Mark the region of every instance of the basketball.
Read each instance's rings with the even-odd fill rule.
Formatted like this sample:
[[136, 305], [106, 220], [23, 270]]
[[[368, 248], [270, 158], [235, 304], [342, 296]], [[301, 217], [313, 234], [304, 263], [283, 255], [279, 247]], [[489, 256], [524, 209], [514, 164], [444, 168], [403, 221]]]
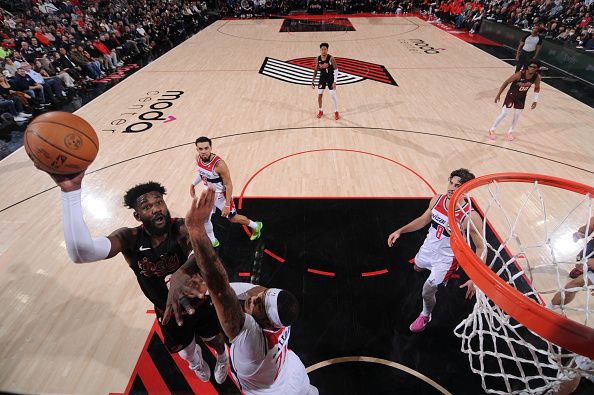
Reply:
[[90, 124], [79, 116], [66, 112], [57, 111], [43, 114], [33, 119], [26, 129], [24, 136], [24, 145], [26, 152], [38, 168], [53, 174], [71, 174], [83, 171], [92, 163], [98, 153], [99, 143], [96, 133]]

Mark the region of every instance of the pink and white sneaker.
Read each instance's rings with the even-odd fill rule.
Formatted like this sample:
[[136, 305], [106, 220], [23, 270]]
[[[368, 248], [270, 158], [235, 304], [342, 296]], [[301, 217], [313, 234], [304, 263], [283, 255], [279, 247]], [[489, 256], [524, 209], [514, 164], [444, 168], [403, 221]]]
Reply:
[[410, 331], [414, 333], [418, 333], [424, 330], [426, 326], [431, 320], [431, 316], [432, 315], [426, 316], [421, 313], [418, 317], [409, 327]]
[[505, 140], [508, 141], [513, 141], [514, 139], [514, 137], [512, 133], [508, 132], [507, 132], [504, 137]]

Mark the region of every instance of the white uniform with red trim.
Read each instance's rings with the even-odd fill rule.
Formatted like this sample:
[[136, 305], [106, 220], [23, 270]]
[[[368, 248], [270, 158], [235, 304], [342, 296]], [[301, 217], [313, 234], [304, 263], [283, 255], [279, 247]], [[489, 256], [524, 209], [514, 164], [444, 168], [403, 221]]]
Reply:
[[[415, 258], [415, 263], [418, 267], [431, 270], [431, 273], [428, 280], [431, 284], [438, 285], [448, 280], [458, 267], [458, 263], [455, 258], [450, 243], [450, 234], [451, 230], [448, 221], [448, 215], [447, 204], [448, 200], [446, 195], [440, 195], [431, 212], [431, 224], [426, 238]], [[460, 224], [470, 212], [470, 206], [467, 201], [462, 208], [456, 209], [455, 214], [456, 219]]]
[[315, 387], [311, 386], [304, 365], [296, 354], [287, 348], [290, 334], [290, 327], [283, 328], [273, 331], [262, 329], [251, 315], [246, 314], [242, 331], [231, 341], [230, 354], [230, 369], [235, 380], [244, 394], [249, 395], [313, 395], [318, 393]]
[[[275, 331], [263, 329], [250, 314], [245, 314], [245, 319], [243, 327], [239, 334], [231, 342], [230, 353], [230, 370], [237, 384], [245, 395], [318, 395], [317, 389], [311, 385], [303, 364], [297, 355], [287, 347], [290, 335], [290, 327], [281, 328]], [[247, 298], [246, 291], [254, 285], [230, 283], [240, 300]]]
[[[215, 198], [215, 207], [222, 210], [226, 203], [225, 196], [225, 186], [222, 179], [215, 169], [216, 165], [222, 160], [219, 156], [213, 155], [212, 159], [207, 163], [203, 163], [199, 157], [197, 161], [197, 166], [198, 176], [194, 182], [195, 186], [200, 178], [201, 179], [205, 188], [210, 187], [214, 189], [216, 193]], [[230, 208], [230, 217], [234, 215], [236, 212], [233, 199], [231, 199]], [[215, 208], [213, 208], [214, 213]]]

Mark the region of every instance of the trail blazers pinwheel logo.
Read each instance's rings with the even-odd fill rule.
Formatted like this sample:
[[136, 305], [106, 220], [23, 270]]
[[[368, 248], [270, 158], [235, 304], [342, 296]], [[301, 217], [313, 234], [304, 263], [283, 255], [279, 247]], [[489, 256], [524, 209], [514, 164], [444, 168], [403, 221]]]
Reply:
[[[295, 59], [284, 61], [266, 57], [258, 73], [293, 84], [307, 85], [311, 84], [317, 58], [313, 57]], [[367, 79], [391, 85], [398, 86], [396, 82], [384, 66], [353, 59], [336, 57], [336, 60], [339, 72], [338, 73], [337, 85], [344, 85], [359, 82]], [[318, 83], [319, 72], [315, 82]]]

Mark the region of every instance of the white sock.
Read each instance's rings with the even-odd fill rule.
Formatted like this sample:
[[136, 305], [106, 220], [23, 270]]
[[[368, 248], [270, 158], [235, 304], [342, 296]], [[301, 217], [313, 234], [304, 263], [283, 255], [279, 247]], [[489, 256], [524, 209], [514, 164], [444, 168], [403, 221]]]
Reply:
[[205, 222], [205, 230], [207, 234], [207, 235], [211, 242], [215, 242], [216, 238], [214, 232], [213, 225], [211, 219], [212, 213], [209, 217], [208, 221]]
[[322, 112], [323, 111], [322, 108], [319, 108], [319, 111]]
[[227, 352], [227, 348], [225, 344], [225, 348], [224, 350], [221, 354], [217, 353], [217, 361], [222, 362], [222, 361], [226, 361], [228, 357]]
[[490, 129], [490, 130], [494, 131], [499, 123], [502, 121], [509, 112], [510, 109], [504, 106], [503, 106], [501, 112], [494, 122]]
[[253, 229], [254, 229], [258, 226], [257, 225], [254, 221], [250, 220], [248, 226]]
[[336, 95], [336, 91], [334, 90], [329, 90], [329, 94], [331, 98], [334, 105], [334, 108], [335, 112], [338, 112], [337, 99]]
[[196, 344], [193, 339], [192, 342], [185, 348], [178, 353], [179, 356], [190, 364], [196, 365], [200, 363], [202, 359], [202, 355], [200, 346]]
[[511, 126], [508, 132], [510, 134], [514, 132], [516, 126], [520, 116], [522, 110], [520, 109], [515, 109], [514, 112]]

